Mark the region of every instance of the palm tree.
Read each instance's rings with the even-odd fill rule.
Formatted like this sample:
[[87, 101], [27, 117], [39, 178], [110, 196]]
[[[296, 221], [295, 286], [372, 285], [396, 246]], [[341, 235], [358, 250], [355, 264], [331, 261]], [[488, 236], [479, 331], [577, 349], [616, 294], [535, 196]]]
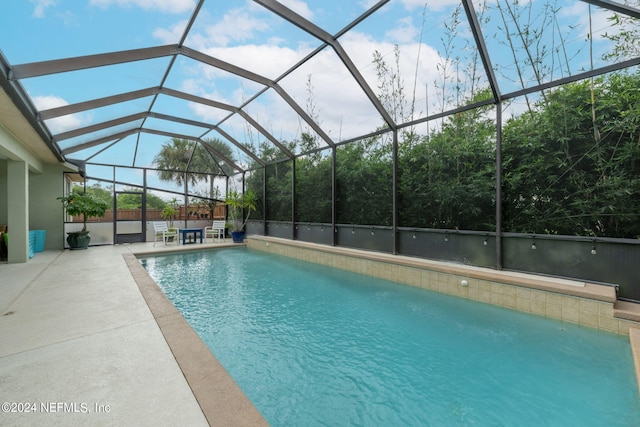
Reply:
[[200, 181], [210, 181], [210, 198], [215, 198], [216, 193], [213, 183], [213, 176], [228, 176], [233, 174], [233, 168], [226, 159], [235, 163], [234, 155], [230, 147], [219, 139], [204, 139], [204, 143], [214, 150], [211, 150], [201, 143], [194, 141], [177, 138], [173, 138], [163, 145], [160, 151], [155, 157], [153, 163], [159, 170], [159, 178], [164, 181], [176, 183], [182, 187], [186, 178], [194, 186]]

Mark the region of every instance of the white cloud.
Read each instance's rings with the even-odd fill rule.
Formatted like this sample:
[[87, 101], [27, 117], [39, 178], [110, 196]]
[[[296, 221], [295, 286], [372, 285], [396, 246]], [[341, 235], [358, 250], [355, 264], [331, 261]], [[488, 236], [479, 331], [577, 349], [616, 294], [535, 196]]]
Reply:
[[205, 53], [221, 60], [232, 63], [237, 66], [244, 68], [255, 73], [272, 79], [277, 77], [285, 70], [287, 65], [292, 65], [303, 56], [296, 50], [271, 44], [248, 44], [246, 45], [230, 47], [219, 47], [207, 49]]
[[411, 42], [413, 40], [419, 35], [419, 30], [413, 25], [413, 21], [411, 16], [400, 19], [398, 22], [398, 26], [395, 28], [385, 33], [386, 37], [385, 38], [400, 44]]
[[[433, 0], [427, 2], [426, 5], [428, 10], [442, 10], [447, 7], [460, 5], [460, 0]], [[407, 10], [422, 9], [425, 7], [425, 0], [402, 0], [403, 4]]]
[[56, 0], [31, 0], [29, 1], [35, 5], [33, 13], [33, 16], [37, 18], [43, 18], [45, 15], [45, 10], [50, 7], [56, 4]]
[[[578, 27], [583, 29], [581, 36], [586, 39], [589, 28], [589, 5], [583, 2], [578, 1], [570, 7], [563, 7], [559, 12], [560, 17], [565, 18], [574, 23], [574, 25], [579, 23]], [[613, 15], [613, 12], [605, 9], [595, 7], [591, 7], [591, 25], [594, 36], [594, 40], [598, 40], [606, 32], [612, 33], [619, 29], [612, 29], [611, 24], [607, 19]]]
[[[217, 123], [225, 117], [231, 113], [229, 111], [218, 109], [201, 104], [195, 103], [190, 103], [189, 107], [196, 115], [204, 121], [211, 123]], [[220, 102], [220, 98], [215, 97], [215, 95], [209, 95], [204, 97], [209, 97], [216, 100]]]
[[363, 7], [363, 8], [368, 10], [376, 4], [378, 3], [378, 0], [363, 0], [358, 3]]
[[313, 13], [309, 8], [306, 2], [298, 0], [279, 0], [283, 5], [292, 10], [303, 17], [309, 20], [313, 19]]
[[[438, 65], [444, 61], [436, 49], [424, 43], [408, 42], [399, 45], [400, 54], [397, 66], [403, 83], [406, 101], [410, 103], [415, 86], [416, 90], [416, 104], [423, 107], [416, 107], [417, 112], [425, 108], [424, 91], [426, 86], [432, 86], [433, 81], [439, 78]], [[377, 81], [376, 68], [373, 62], [373, 53], [378, 50], [387, 64], [395, 72], [394, 44], [392, 40], [380, 41], [361, 33], [352, 31], [342, 41], [345, 48], [372, 89], [377, 93]]]
[[[46, 125], [53, 134], [57, 134], [65, 131], [83, 126], [86, 120], [83, 120], [81, 116], [77, 114], [72, 114], [70, 115], [64, 116], [52, 119], [46, 121]], [[69, 103], [60, 97], [54, 96], [35, 96], [32, 100], [38, 110], [44, 110], [69, 105]]]
[[123, 7], [139, 7], [146, 10], [157, 10], [168, 13], [179, 13], [186, 12], [193, 9], [195, 5], [195, 0], [90, 0], [90, 5], [100, 7], [107, 8], [113, 5]]
[[[275, 79], [316, 47], [284, 45], [279, 38], [267, 39], [270, 28], [261, 8], [256, 8], [256, 4], [246, 3], [244, 8], [230, 10], [224, 15], [215, 17], [216, 21], [209, 27], [201, 28], [198, 34], [192, 33], [187, 42], [188, 47], [199, 50], [213, 57], [271, 79]], [[309, 96], [307, 92], [306, 78], [311, 74], [316, 105], [323, 128], [336, 140], [370, 132], [382, 124], [382, 120], [371, 103], [333, 50], [328, 48], [279, 83], [304, 110]], [[371, 64], [375, 50], [384, 54], [388, 64], [392, 66], [394, 45], [402, 45], [399, 65], [408, 102], [412, 99], [414, 86], [419, 90], [415, 100], [425, 109], [425, 86], [432, 86], [438, 75], [437, 64], [443, 61], [437, 51], [425, 43], [416, 43], [420, 30], [415, 27], [411, 16], [396, 20], [395, 28], [390, 28], [383, 41], [353, 30], [339, 40], [374, 92], [378, 92], [375, 66]], [[263, 87], [259, 84], [231, 76], [227, 73], [204, 64], [199, 64], [189, 69], [189, 80], [184, 82], [181, 89], [213, 100], [238, 106]], [[251, 103], [248, 109], [255, 118], [269, 120], [262, 126], [275, 132], [278, 138], [290, 139], [298, 137], [305, 125], [292, 115], [290, 107], [282, 100], [275, 101], [266, 95]], [[195, 104], [189, 106], [199, 119], [215, 123], [227, 116], [229, 112]], [[310, 16], [305, 4], [297, 1], [284, 3], [306, 17]], [[177, 30], [156, 31], [156, 36], [168, 41], [177, 34]], [[242, 138], [239, 127], [235, 136]]]
[[37, 96], [32, 99], [38, 110], [45, 110], [58, 107], [69, 105], [69, 103], [63, 99], [59, 97], [55, 96]]
[[[334, 51], [328, 48], [282, 81], [281, 85], [304, 110], [308, 96], [306, 82], [310, 74], [322, 126], [335, 140], [355, 136], [372, 131], [383, 122], [372, 105]], [[407, 102], [412, 97], [413, 87], [421, 88], [422, 93], [415, 96], [424, 107], [425, 99], [424, 88], [438, 77], [437, 64], [442, 61], [437, 51], [429, 46], [409, 41], [416, 36], [410, 20], [402, 20], [393, 40], [381, 41], [362, 33], [351, 31], [341, 39], [341, 43], [373, 90], [377, 91], [376, 69], [372, 64], [374, 50], [382, 53], [390, 66], [393, 61], [394, 42], [401, 43], [400, 71], [404, 81]], [[263, 44], [247, 44], [239, 46], [219, 46], [206, 49], [206, 54], [272, 79], [283, 73], [283, 64], [293, 64], [308, 53], [309, 46], [301, 46], [296, 49], [265, 43]], [[197, 92], [201, 96], [238, 106], [248, 97], [260, 89], [260, 85], [245, 80], [240, 88], [236, 80], [230, 90], [228, 84], [233, 81], [227, 73], [199, 63], [189, 82], [185, 82], [184, 90]], [[297, 120], [291, 120], [291, 110], [284, 102], [270, 103], [268, 97], [252, 102], [249, 109], [255, 118], [268, 118], [269, 123], [262, 123], [267, 129], [275, 129], [278, 138], [292, 139], [299, 136], [302, 124]], [[215, 122], [226, 116], [228, 112], [193, 104], [192, 109], [201, 119]], [[212, 39], [202, 37], [198, 43], [212, 43]], [[416, 61], [420, 49], [420, 60]]]
[[604, 37], [605, 34], [614, 35], [625, 30], [624, 26], [613, 26], [608, 19], [614, 13], [603, 8], [591, 7], [591, 23], [589, 17], [589, 4], [577, 1], [571, 7], [562, 7], [558, 13], [559, 19], [566, 23], [563, 28], [568, 28], [569, 24], [573, 28], [565, 34], [563, 42], [563, 50], [570, 52], [571, 58], [570, 67], [574, 72], [591, 68], [591, 61], [589, 53], [589, 43], [593, 40], [593, 59], [595, 67], [603, 65], [602, 55], [611, 51], [613, 43]]
[[234, 41], [244, 41], [253, 39], [257, 33], [267, 30], [269, 27], [268, 23], [251, 15], [246, 11], [239, 9], [235, 9], [230, 11], [217, 23], [207, 28], [206, 33], [206, 41], [216, 46], [225, 46]]
[[186, 27], [188, 21], [184, 20], [176, 23], [169, 29], [163, 28], [158, 28], [153, 31], [153, 36], [158, 39], [165, 44], [171, 44], [178, 43], [183, 34]]

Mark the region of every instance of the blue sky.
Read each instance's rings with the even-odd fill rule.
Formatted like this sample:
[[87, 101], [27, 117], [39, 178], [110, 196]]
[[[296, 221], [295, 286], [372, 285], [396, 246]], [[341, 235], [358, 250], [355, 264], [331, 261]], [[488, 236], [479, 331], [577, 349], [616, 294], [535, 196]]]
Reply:
[[[380, 53], [392, 73], [399, 75], [405, 92], [404, 120], [417, 119], [454, 106], [470, 94], [473, 80], [476, 88], [488, 86], [480, 67], [474, 80], [470, 71], [476, 51], [464, 12], [456, 0], [392, 0], [338, 40], [374, 92], [380, 96], [380, 83], [373, 60], [375, 51]], [[4, 2], [0, 23], [0, 49], [12, 65], [178, 43], [197, 2], [193, 0], [15, 0]], [[321, 45], [321, 41], [270, 12], [260, 4], [246, 0], [207, 0], [183, 45], [273, 80]], [[366, 134], [382, 126], [384, 122], [332, 48], [327, 48], [279, 82], [280, 86], [321, 125], [334, 142]], [[520, 1], [519, 27], [541, 32], [530, 46], [537, 53], [546, 69], [542, 82], [591, 68], [589, 50], [593, 49], [595, 67], [604, 65], [600, 55], [610, 46], [600, 35], [611, 30], [606, 18], [612, 14], [591, 6], [592, 46], [589, 42], [589, 6], [581, 1], [561, 0], [553, 2], [554, 13], [540, 0]], [[160, 85], [172, 58], [162, 58], [27, 79], [21, 81], [38, 110]], [[512, 33], [508, 38], [500, 11], [508, 15], [507, 5], [514, 2], [474, 0], [502, 94], [522, 88], [516, 70], [521, 69], [525, 87], [537, 82], [520, 39]], [[179, 54], [163, 86], [238, 107], [264, 88], [260, 85]], [[280, 2], [329, 33], [335, 34], [377, 2], [370, 0], [284, 0]], [[309, 128], [277, 93], [270, 89], [244, 109], [278, 140], [293, 141]], [[144, 134], [139, 138], [134, 134], [110, 146], [110, 142], [74, 153], [72, 157], [129, 165], [141, 166], [149, 166], [166, 137]], [[143, 98], [118, 105], [69, 115], [45, 121], [53, 135], [147, 110], [151, 100]], [[159, 97], [153, 111], [217, 125], [229, 115], [228, 111], [169, 97]], [[263, 136], [237, 115], [225, 121], [219, 126], [241, 143], [265, 141]], [[135, 122], [60, 142], [63, 149], [137, 126]], [[148, 118], [147, 126], [179, 133], [204, 134], [206, 129]], [[236, 159], [242, 164], [250, 163], [245, 154], [236, 149]], [[523, 104], [517, 101], [510, 106], [514, 115]], [[509, 47], [510, 42], [516, 45], [515, 55]], [[426, 123], [418, 132], [427, 131]], [[207, 136], [220, 137], [215, 131]], [[507, 18], [513, 30], [516, 24]], [[400, 56], [394, 57], [395, 45]]]

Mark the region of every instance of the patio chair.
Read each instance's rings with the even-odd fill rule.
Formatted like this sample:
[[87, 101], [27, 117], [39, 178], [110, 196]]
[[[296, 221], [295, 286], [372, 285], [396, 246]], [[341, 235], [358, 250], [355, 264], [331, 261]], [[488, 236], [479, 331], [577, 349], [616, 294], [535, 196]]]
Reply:
[[205, 227], [204, 232], [204, 238], [206, 244], [206, 240], [209, 236], [213, 239], [214, 235], [220, 243], [220, 238], [224, 239], [225, 231], [226, 227], [224, 226], [226, 225], [224, 220], [214, 220], [211, 226]]
[[157, 242], [160, 238], [162, 240], [165, 246], [166, 246], [168, 240], [173, 236], [174, 241], [178, 242], [178, 228], [169, 228], [166, 222], [162, 221], [153, 221], [154, 233], [154, 248]]

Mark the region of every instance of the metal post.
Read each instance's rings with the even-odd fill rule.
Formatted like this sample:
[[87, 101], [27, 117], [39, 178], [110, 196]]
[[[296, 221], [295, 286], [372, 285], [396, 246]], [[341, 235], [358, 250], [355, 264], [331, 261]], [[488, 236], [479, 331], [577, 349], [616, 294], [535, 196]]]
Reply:
[[499, 101], [496, 105], [496, 249], [496, 270], [503, 270], [502, 259], [502, 186], [502, 102]]
[[188, 216], [187, 214], [188, 202], [188, 174], [185, 170], [184, 175], [184, 196], [183, 194], [184, 210], [185, 213], [184, 218], [184, 228], [188, 228], [187, 220]]
[[337, 246], [337, 211], [336, 213], [337, 205], [336, 199], [337, 189], [336, 171], [337, 157], [337, 148], [333, 146], [332, 151], [332, 173], [331, 177], [332, 181], [332, 237], [332, 246]]
[[291, 160], [292, 166], [292, 177], [291, 188], [292, 186], [291, 194], [292, 204], [291, 211], [292, 227], [291, 236], [292, 240], [297, 240], [296, 225], [296, 207], [297, 203], [296, 196], [296, 159], [295, 157]]
[[[116, 242], [117, 230], [117, 202], [116, 179], [116, 170], [115, 165], [112, 169], [112, 195], [113, 199], [112, 206], [113, 215], [112, 238], [114, 243]], [[83, 183], [84, 187], [84, 191], [86, 192], [86, 176]]]
[[392, 183], [392, 196], [393, 200], [392, 205], [392, 240], [393, 238], [392, 247], [392, 254], [398, 254], [398, 182], [398, 132], [397, 128], [393, 130], [393, 150]]
[[146, 228], [147, 220], [147, 170], [145, 167], [143, 170], [143, 181], [142, 202], [141, 200], [142, 205], [141, 209], [142, 231], [143, 235], [142, 236], [142, 241], [146, 243], [146, 238], [147, 226]]
[[263, 235], [267, 237], [267, 168], [265, 165], [263, 168], [263, 225]]

